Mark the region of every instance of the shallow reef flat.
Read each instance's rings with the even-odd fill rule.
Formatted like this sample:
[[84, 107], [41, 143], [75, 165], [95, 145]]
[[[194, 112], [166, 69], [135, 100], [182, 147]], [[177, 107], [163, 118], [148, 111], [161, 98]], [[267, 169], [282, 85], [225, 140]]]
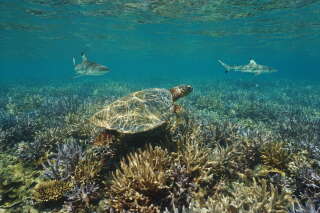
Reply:
[[[224, 81], [189, 82], [195, 89], [190, 95], [178, 101], [184, 111], [158, 131], [136, 135], [122, 140], [110, 140], [104, 129], [96, 127], [89, 122], [89, 118], [106, 105], [132, 92], [146, 88], [155, 87], [153, 85], [113, 81], [90, 82], [92, 80], [83, 80], [71, 83], [52, 83], [45, 85], [4, 85], [0, 92], [0, 212], [90, 212], [195, 213], [211, 212], [228, 213], [245, 212], [249, 213], [272, 212], [284, 212], [299, 213], [320, 211], [320, 86], [315, 83], [284, 80], [255, 82], [248, 80], [222, 80]], [[162, 82], [158, 87], [170, 88], [182, 82]]]

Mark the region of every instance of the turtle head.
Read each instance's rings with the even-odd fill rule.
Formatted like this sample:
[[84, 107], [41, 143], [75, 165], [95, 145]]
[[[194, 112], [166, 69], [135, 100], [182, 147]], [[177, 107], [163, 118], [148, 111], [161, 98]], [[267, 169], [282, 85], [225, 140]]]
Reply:
[[180, 98], [189, 94], [193, 90], [192, 86], [188, 85], [181, 85], [174, 87], [170, 89], [170, 91], [173, 97], [173, 101], [175, 101]]

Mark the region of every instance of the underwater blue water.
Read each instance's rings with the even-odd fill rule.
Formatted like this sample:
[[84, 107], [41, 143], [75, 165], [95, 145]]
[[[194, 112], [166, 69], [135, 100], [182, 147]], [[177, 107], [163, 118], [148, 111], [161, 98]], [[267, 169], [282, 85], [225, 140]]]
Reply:
[[79, 63], [80, 52], [84, 51], [92, 61], [109, 66], [112, 71], [104, 76], [88, 78], [111, 79], [129, 81], [151, 81], [156, 82], [175, 80], [185, 81], [236, 78], [251, 78], [249, 74], [235, 73], [225, 74], [223, 67], [217, 62], [218, 58], [229, 64], [247, 64], [252, 57], [259, 63], [276, 68], [279, 72], [260, 76], [256, 78], [271, 79], [313, 80], [320, 81], [319, 63], [320, 31], [320, 1], [314, 1], [228, 1], [191, 1], [187, 3], [183, 1], [163, 1], [149, 0], [141, 1], [71, 0], [42, 1], [38, 0], [21, 1], [17, 0], [0, 0], [0, 66], [1, 82], [20, 82], [75, 81], [82, 79], [73, 79], [74, 75], [72, 57], [76, 56]]

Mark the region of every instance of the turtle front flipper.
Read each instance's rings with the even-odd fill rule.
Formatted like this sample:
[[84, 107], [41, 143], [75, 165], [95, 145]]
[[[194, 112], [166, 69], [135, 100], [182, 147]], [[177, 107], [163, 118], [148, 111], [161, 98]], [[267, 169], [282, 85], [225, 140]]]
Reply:
[[117, 141], [117, 138], [119, 138], [119, 133], [115, 132], [117, 131], [108, 130], [104, 130], [92, 140], [92, 145], [97, 146], [102, 146], [109, 145]]
[[96, 136], [91, 140], [90, 145], [87, 150], [86, 152], [88, 153], [92, 153], [96, 160], [102, 161], [104, 165], [105, 169], [109, 170], [113, 168], [114, 165], [112, 165], [117, 159], [118, 158], [119, 148], [118, 144], [120, 139], [120, 134], [115, 131], [105, 130], [103, 130]]
[[185, 112], [185, 110], [181, 105], [175, 104], [173, 106], [173, 112], [177, 114], [179, 114]]
[[175, 122], [174, 120], [175, 125], [179, 125], [184, 124], [188, 121], [188, 114], [186, 110], [180, 105], [176, 104], [173, 104], [173, 109], [175, 116]]

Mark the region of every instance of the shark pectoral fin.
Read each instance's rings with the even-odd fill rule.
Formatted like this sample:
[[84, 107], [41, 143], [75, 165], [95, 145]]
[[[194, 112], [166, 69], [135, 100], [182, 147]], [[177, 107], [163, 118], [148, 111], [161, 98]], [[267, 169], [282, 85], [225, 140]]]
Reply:
[[217, 61], [225, 68], [225, 71], [226, 73], [230, 71], [230, 66], [226, 64], [220, 60]]
[[84, 76], [82, 75], [77, 75], [73, 77], [73, 79], [78, 78]]
[[223, 61], [219, 60], [218, 61], [221, 65], [225, 67], [226, 65]]

